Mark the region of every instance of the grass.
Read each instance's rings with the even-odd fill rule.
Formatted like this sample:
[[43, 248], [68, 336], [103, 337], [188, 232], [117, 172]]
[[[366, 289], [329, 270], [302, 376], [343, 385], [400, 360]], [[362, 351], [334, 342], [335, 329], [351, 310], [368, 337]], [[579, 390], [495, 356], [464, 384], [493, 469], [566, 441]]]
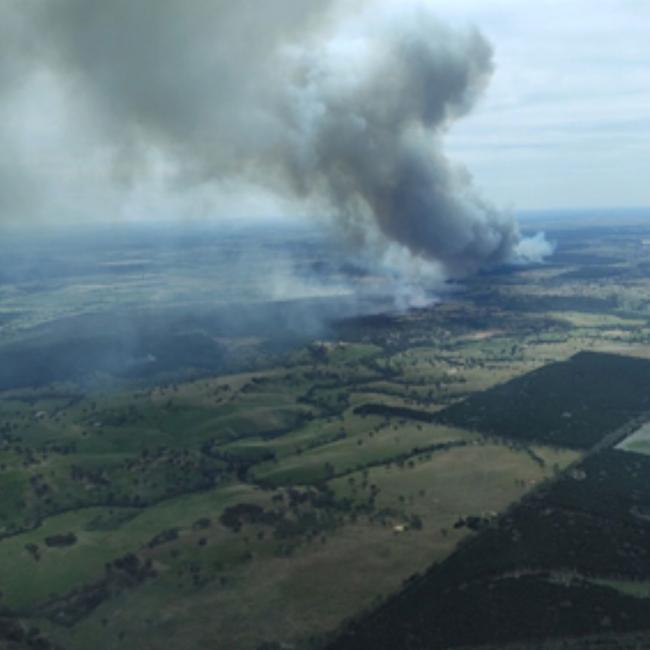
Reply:
[[[3, 603], [13, 608], [27, 609], [45, 600], [53, 593], [63, 594], [80, 584], [87, 584], [102, 576], [105, 563], [129, 552], [137, 551], [160, 531], [172, 527], [190, 527], [198, 518], [207, 516], [217, 519], [226, 506], [243, 501], [266, 501], [263, 495], [249, 486], [234, 485], [211, 492], [184, 496], [144, 509], [113, 530], [88, 530], [98, 517], [110, 517], [121, 510], [116, 508], [88, 508], [45, 519], [38, 528], [0, 541], [0, 551], [3, 561], [0, 571], [0, 582], [3, 586]], [[64, 548], [49, 548], [43, 543], [46, 537], [69, 532], [77, 534], [78, 542], [72, 546]], [[38, 544], [41, 559], [35, 560], [26, 550], [26, 544]]]
[[[415, 457], [412, 465], [373, 468], [367, 471], [331, 481], [338, 494], [362, 500], [366, 500], [368, 486], [376, 485], [379, 489], [376, 499], [377, 509], [392, 510], [406, 508], [406, 512], [415, 512], [422, 517], [427, 530], [434, 534], [442, 528], [450, 528], [460, 517], [500, 511], [532, 487], [553, 476], [551, 464], [542, 467], [525, 452], [503, 445], [476, 440], [468, 446]], [[566, 454], [538, 448], [540, 454], [546, 453], [562, 468], [580, 456], [575, 452]]]
[[[458, 516], [482, 510], [500, 511], [529, 488], [532, 480], [543, 480], [546, 474], [528, 455], [502, 445], [486, 444], [448, 451], [417, 462], [414, 469], [378, 468], [354, 475], [360, 487], [364, 480], [380, 487], [377, 510], [398, 509], [393, 521], [405, 521], [412, 512], [420, 513], [424, 528], [395, 534], [392, 523], [383, 524], [377, 519], [362, 516], [326, 534], [324, 544], [319, 537], [296, 546], [289, 557], [279, 557], [272, 552], [274, 540], [257, 541], [254, 528], [246, 527], [237, 537], [214, 528], [207, 532], [210, 540], [205, 550], [197, 550], [191, 535], [182, 536], [177, 543], [181, 555], [170, 561], [170, 548], [155, 549], [156, 563], [164, 568], [157, 579], [106, 602], [68, 633], [54, 632], [61, 640], [65, 638], [73, 649], [82, 648], [98, 634], [105, 633], [107, 648], [119, 647], [120, 631], [136, 647], [155, 648], [165, 643], [199, 647], [218, 637], [223, 646], [254, 650], [263, 641], [280, 641], [288, 637], [305, 640], [310, 635], [326, 633], [351, 611], [363, 610], [400, 587], [405, 578], [434, 562], [443, 560], [469, 531], [452, 527]], [[185, 568], [191, 561], [200, 566], [200, 575], [210, 577], [207, 583], [193, 587]], [[331, 480], [330, 485], [340, 496], [353, 496], [348, 479]], [[252, 559], [242, 562], [240, 554], [242, 547], [252, 550]], [[223, 567], [215, 573], [211, 570], [216, 557]], [[401, 492], [407, 497], [403, 504], [397, 499]], [[229, 605], [237, 602], [236, 611]]]
[[627, 451], [650, 455], [650, 423], [646, 423], [624, 440], [615, 447], [624, 451]]
[[365, 428], [349, 434], [345, 438], [308, 450], [301, 454], [286, 457], [277, 462], [260, 464], [253, 473], [255, 480], [276, 486], [297, 483], [312, 483], [326, 479], [332, 474], [343, 474], [367, 465], [382, 464], [414, 453], [415, 449], [455, 442], [467, 442], [475, 439], [476, 435], [456, 428], [429, 424], [403, 421], [383, 422], [377, 425], [377, 418], [369, 418]]
[[609, 328], [613, 327], [620, 328], [635, 328], [642, 327], [647, 324], [647, 319], [638, 319], [625, 318], [612, 314], [599, 314], [580, 312], [574, 312], [567, 311], [563, 312], [549, 312], [549, 316], [563, 320], [568, 321], [572, 326], [580, 328]]

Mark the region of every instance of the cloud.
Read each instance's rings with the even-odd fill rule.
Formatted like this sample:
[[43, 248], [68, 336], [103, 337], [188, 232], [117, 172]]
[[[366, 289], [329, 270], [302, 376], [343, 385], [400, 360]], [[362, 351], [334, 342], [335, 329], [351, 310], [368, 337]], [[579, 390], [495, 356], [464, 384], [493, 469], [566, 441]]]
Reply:
[[496, 48], [496, 72], [479, 108], [452, 128], [446, 143], [449, 153], [469, 164], [478, 184], [496, 200], [522, 208], [566, 208], [650, 205], [650, 190], [639, 172], [650, 152], [645, 135], [650, 127], [647, 106], [650, 101], [650, 70], [646, 63], [650, 55], [650, 44], [644, 28], [650, 18], [650, 4], [641, 0], [603, 0], [598, 2], [543, 0], [533, 3], [505, 0], [487, 3], [477, 0], [438, 3], [437, 9], [447, 20], [476, 22]]

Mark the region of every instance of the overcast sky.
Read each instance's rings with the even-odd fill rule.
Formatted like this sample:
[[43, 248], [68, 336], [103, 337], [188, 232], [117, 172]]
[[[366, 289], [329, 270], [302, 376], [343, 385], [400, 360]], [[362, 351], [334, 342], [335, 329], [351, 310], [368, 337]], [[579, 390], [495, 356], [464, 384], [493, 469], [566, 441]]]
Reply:
[[[475, 26], [493, 46], [496, 68], [488, 87], [471, 112], [455, 122], [445, 138], [445, 151], [451, 160], [466, 165], [482, 195], [497, 206], [518, 210], [650, 206], [650, 37], [650, 4], [649, 0], [424, 0], [445, 23]], [[25, 23], [11, 19], [7, 7], [38, 6], [31, 0], [0, 0], [0, 222], [21, 221], [32, 214], [46, 220], [85, 220], [91, 215], [115, 218], [281, 213], [284, 203], [270, 199], [269, 191], [241, 191], [237, 183], [198, 184], [190, 194], [168, 190], [166, 159], [153, 155], [145, 161], [151, 173], [138, 176], [142, 153], [121, 144], [117, 158], [105, 131], [99, 139], [97, 117], [83, 112], [89, 101], [66, 74], [53, 73], [45, 60], [26, 68], [23, 54], [30, 49], [30, 33], [23, 43]], [[50, 0], [52, 6], [84, 6], [79, 0]], [[400, 0], [370, 0], [371, 4], [397, 6]], [[111, 138], [128, 139], [115, 128]], [[86, 1], [101, 11], [102, 2]]]
[[520, 209], [650, 206], [650, 36], [650, 3], [645, 0], [472, 0], [437, 1], [441, 16], [475, 23], [493, 45], [497, 69], [484, 97], [471, 114], [455, 124], [448, 140], [448, 152], [465, 163], [486, 195], [501, 205], [511, 204]]

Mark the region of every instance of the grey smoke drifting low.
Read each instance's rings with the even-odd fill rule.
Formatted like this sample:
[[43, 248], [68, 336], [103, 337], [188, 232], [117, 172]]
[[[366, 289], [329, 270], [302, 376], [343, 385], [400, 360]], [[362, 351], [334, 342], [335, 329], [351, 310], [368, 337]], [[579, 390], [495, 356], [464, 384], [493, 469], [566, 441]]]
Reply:
[[[111, 179], [129, 192], [160, 174], [181, 193], [230, 184], [258, 187], [332, 217], [345, 240], [381, 250], [397, 247], [453, 276], [514, 259], [524, 249], [529, 257], [544, 253], [544, 245], [523, 246], [515, 219], [491, 206], [475, 192], [468, 172], [446, 159], [440, 140], [451, 124], [472, 109], [493, 72], [491, 48], [477, 31], [455, 32], [439, 24], [423, 4], [368, 2], [359, 10], [360, 3], [319, 0], [236, 0], [9, 0], [3, 11], [15, 26], [4, 60], [14, 62], [0, 67], [0, 82], [9, 90], [30, 74], [45, 75], [65, 106], [60, 145], [102, 161], [111, 160]], [[16, 179], [0, 170], [0, 184], [17, 187]]]

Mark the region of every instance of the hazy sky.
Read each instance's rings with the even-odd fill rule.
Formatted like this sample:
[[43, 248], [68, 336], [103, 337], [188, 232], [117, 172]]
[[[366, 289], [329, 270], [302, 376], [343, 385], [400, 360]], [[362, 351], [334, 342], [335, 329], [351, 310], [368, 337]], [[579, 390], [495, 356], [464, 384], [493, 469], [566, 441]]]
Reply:
[[[493, 46], [495, 70], [487, 89], [472, 110], [455, 122], [445, 138], [445, 151], [450, 159], [466, 166], [483, 196], [497, 206], [516, 210], [650, 205], [650, 185], [646, 179], [650, 156], [650, 1], [641, 0], [422, 0], [446, 23], [475, 26]], [[118, 123], [98, 118], [97, 102], [65, 67], [69, 52], [54, 50], [52, 63], [38, 53], [36, 66], [30, 56], [45, 39], [58, 7], [100, 15], [107, 0], [1, 0], [0, 17], [0, 222], [21, 221], [31, 214], [46, 220], [147, 217], [193, 217], [208, 214], [263, 214], [283, 212], [283, 202], [270, 200], [268, 191], [241, 190], [238, 182], [196, 184], [189, 194], [169, 189], [169, 161], [155, 152], [127, 146], [133, 130], [121, 133]], [[94, 49], [92, 32], [87, 32], [83, 20], [71, 29], [63, 17], [55, 27], [75, 39], [73, 47]], [[276, 0], [282, 10], [276, 23], [296, 20], [289, 10], [311, 12], [312, 5]], [[46, 21], [31, 24], [23, 7], [51, 7]], [[400, 6], [400, 0], [370, 0], [367, 4], [379, 8]], [[274, 2], [245, 0], [252, 12], [263, 6], [268, 14]], [[161, 69], [155, 82], [165, 92], [165, 69]], [[120, 109], [119, 90], [107, 99]], [[235, 52], [231, 69], [236, 71], [242, 57]], [[211, 91], [217, 103], [221, 97], [217, 81]], [[361, 5], [361, 0], [342, 0], [348, 7]], [[254, 45], [239, 42], [240, 55]], [[98, 75], [108, 74], [109, 65], [96, 68]], [[101, 81], [109, 88], [115, 81], [105, 76]], [[185, 26], [179, 1], [179, 22]], [[331, 0], [320, 0], [312, 6], [325, 5]], [[132, 0], [132, 8], [145, 0]], [[150, 35], [142, 34], [145, 47]], [[114, 3], [131, 9], [121, 0]], [[129, 57], [118, 49], [118, 57]]]
[[650, 206], [650, 75], [650, 2], [643, 0], [470, 0], [436, 1], [441, 17], [475, 23], [494, 46], [496, 71], [482, 101], [469, 116], [455, 125], [448, 141], [448, 152], [467, 165], [485, 194], [498, 203], [526, 209], [575, 207]]

